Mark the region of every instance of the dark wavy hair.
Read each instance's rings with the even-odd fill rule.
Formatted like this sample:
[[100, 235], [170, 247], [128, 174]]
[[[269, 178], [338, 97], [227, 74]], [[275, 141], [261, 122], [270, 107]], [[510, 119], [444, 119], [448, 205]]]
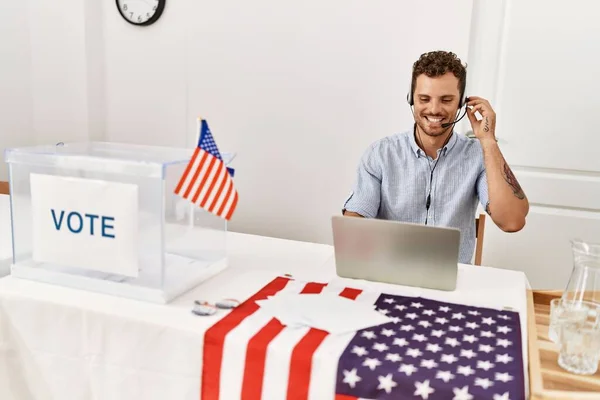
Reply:
[[459, 89], [461, 98], [464, 94], [466, 83], [466, 65], [463, 65], [461, 61], [454, 52], [443, 51], [434, 51], [422, 54], [418, 60], [413, 65], [411, 88], [412, 93], [414, 96], [414, 89], [416, 84], [416, 80], [419, 75], [424, 74], [430, 77], [436, 77], [441, 76], [449, 72], [453, 73], [459, 80]]

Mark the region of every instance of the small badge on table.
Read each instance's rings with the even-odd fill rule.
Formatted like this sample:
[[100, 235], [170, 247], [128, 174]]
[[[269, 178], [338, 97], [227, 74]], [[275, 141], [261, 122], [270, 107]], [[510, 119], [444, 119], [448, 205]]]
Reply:
[[197, 315], [204, 316], [214, 315], [217, 311], [217, 308], [214, 306], [206, 302], [201, 302], [195, 301], [194, 303], [194, 307], [191, 312]]

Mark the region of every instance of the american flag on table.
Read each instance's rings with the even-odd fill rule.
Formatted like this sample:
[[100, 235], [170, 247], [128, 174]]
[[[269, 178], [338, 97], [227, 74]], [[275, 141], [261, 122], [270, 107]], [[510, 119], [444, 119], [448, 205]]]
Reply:
[[207, 122], [203, 119], [198, 119], [200, 132], [198, 144], [189, 163], [175, 189], [175, 193], [210, 212], [229, 221], [234, 212], [238, 201], [238, 194], [234, 186], [233, 178], [234, 170], [226, 166], [211, 133]]
[[[522, 346], [519, 317], [518, 313], [442, 302], [416, 297], [406, 297], [314, 282], [304, 282], [284, 277], [277, 277], [207, 330], [204, 340], [201, 400], [231, 399], [317, 399], [321, 400], [388, 399], [520, 400], [525, 398]], [[390, 323], [344, 335], [331, 335], [324, 331], [308, 328], [288, 328], [261, 311], [255, 301], [264, 299], [279, 292], [298, 293], [313, 293], [328, 292], [371, 304], [392, 319]]]

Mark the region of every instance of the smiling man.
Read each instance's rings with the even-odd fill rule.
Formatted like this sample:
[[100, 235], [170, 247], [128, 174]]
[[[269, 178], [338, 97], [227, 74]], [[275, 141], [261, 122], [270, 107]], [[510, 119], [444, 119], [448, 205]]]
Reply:
[[[500, 150], [495, 137], [496, 114], [487, 100], [475, 96], [465, 97], [466, 69], [454, 53], [441, 51], [424, 53], [414, 64], [408, 101], [416, 123], [410, 131], [383, 138], [370, 145], [361, 158], [354, 187], [343, 208], [344, 215], [349, 216], [385, 219], [439, 226], [456, 227], [461, 231], [459, 263], [471, 263], [475, 245], [475, 214], [479, 200], [496, 225], [505, 232], [516, 232], [523, 228], [529, 208], [528, 200]], [[476, 139], [471, 139], [454, 131], [454, 125], [463, 106], [469, 119]]]

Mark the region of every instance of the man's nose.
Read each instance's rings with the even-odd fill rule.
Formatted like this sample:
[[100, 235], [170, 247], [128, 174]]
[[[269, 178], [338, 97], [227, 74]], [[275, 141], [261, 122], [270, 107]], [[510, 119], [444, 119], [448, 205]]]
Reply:
[[431, 113], [435, 115], [440, 114], [442, 110], [441, 102], [437, 101], [438, 100], [433, 100], [431, 103]]

